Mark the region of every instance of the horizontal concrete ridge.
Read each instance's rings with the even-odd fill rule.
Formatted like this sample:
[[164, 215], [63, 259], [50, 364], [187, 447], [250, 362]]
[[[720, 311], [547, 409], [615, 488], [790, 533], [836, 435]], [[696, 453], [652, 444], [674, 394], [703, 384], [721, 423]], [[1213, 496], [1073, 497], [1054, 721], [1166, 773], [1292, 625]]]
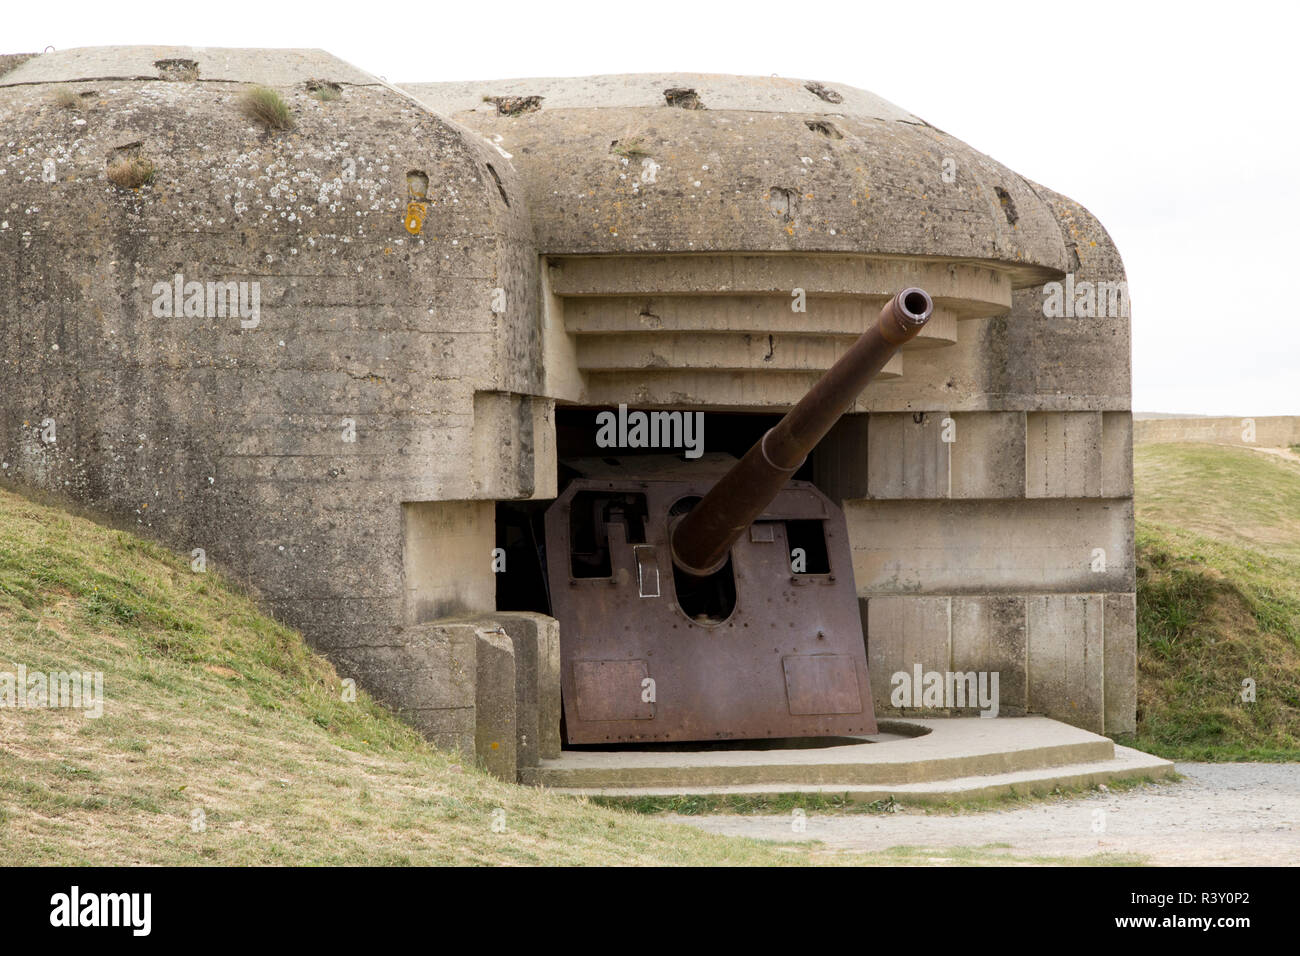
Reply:
[[721, 77], [665, 74], [403, 85], [421, 102], [487, 136], [523, 174], [543, 255], [625, 252], [812, 251], [961, 257], [1064, 272], [1072, 261], [1055, 209], [1017, 173], [864, 90], [773, 77]]
[[441, 112], [498, 111], [497, 98], [541, 97], [541, 109], [629, 109], [668, 108], [667, 90], [691, 90], [703, 109], [816, 114], [862, 117], [927, 125], [922, 119], [870, 92], [841, 84], [787, 78], [688, 73], [651, 73], [562, 78], [533, 78], [432, 83], [399, 83]]
[[[902, 287], [923, 286], [936, 304], [930, 322], [902, 351], [944, 348], [958, 343], [960, 323], [1006, 313], [1012, 305], [1013, 291], [1032, 271], [995, 263], [936, 258], [913, 260], [874, 256], [777, 254], [699, 255], [552, 257], [546, 261], [552, 326], [571, 337], [571, 350], [559, 361], [572, 360], [571, 380], [581, 376], [587, 391], [560, 394], [564, 398], [591, 403], [622, 401], [629, 371], [639, 373], [637, 402], [649, 405], [691, 404], [719, 408], [760, 405], [778, 407], [793, 405], [814, 382], [816, 374], [830, 367], [877, 318], [883, 305]], [[885, 382], [905, 375], [902, 354], [893, 356], [877, 378]]]
[[[952, 779], [983, 774], [1000, 774], [1113, 759], [1115, 746], [1108, 738], [1043, 717], [989, 718], [964, 718], [882, 722], [881, 738], [860, 738], [860, 743], [805, 749], [766, 750], [636, 751], [569, 751], [521, 772], [521, 782], [561, 788], [597, 788], [620, 787], [656, 788], [768, 785], [893, 785]], [[904, 732], [927, 731], [920, 736], [906, 737], [889, 732], [906, 728]]]
[[276, 86], [296, 85], [311, 79], [323, 79], [334, 83], [359, 85], [378, 84], [382, 81], [323, 50], [315, 49], [248, 49], [170, 46], [111, 46], [76, 48], [51, 52], [33, 58], [0, 77], [0, 86], [117, 79], [141, 79], [248, 82]]
[[[820, 372], [765, 371], [759, 374], [734, 374], [710, 370], [642, 368], [638, 370], [635, 382], [629, 384], [627, 372], [592, 370], [585, 372], [586, 387], [583, 393], [586, 402], [595, 405], [615, 405], [621, 402], [629, 402], [639, 407], [652, 408], [686, 405], [696, 408], [721, 410], [732, 409], [769, 410], [775, 411], [792, 407], [811, 389], [820, 376]], [[902, 378], [903, 356], [895, 355], [876, 377], [877, 384]]]
[[748, 797], [775, 796], [792, 793], [821, 794], [847, 798], [851, 802], [864, 803], [893, 798], [912, 804], [932, 804], [989, 799], [1005, 796], [1025, 796], [1049, 793], [1059, 788], [1084, 788], [1117, 781], [1166, 778], [1174, 774], [1174, 763], [1124, 746], [1116, 746], [1113, 758], [1036, 769], [896, 785], [885, 787], [852, 784], [779, 784], [667, 787], [554, 788], [556, 794], [632, 800], [657, 797], [684, 796], [737, 796]]
[[570, 297], [621, 295], [702, 295], [727, 296], [742, 293], [789, 295], [791, 288], [800, 287], [811, 295], [868, 297], [880, 306], [908, 283], [923, 286], [937, 305], [951, 308], [962, 320], [1003, 314], [1012, 306], [1012, 290], [1052, 276], [994, 262], [979, 263], [938, 257], [911, 259], [848, 255], [700, 255], [685, 256], [551, 257], [548, 261], [553, 292]]

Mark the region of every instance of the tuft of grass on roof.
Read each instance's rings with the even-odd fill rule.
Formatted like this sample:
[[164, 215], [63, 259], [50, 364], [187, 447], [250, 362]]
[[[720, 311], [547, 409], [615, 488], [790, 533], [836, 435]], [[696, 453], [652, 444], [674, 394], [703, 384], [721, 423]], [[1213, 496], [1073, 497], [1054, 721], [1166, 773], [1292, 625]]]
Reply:
[[114, 160], [107, 166], [107, 177], [116, 186], [126, 189], [136, 189], [151, 182], [154, 177], [156, 169], [154, 163], [146, 157], [139, 155], [127, 155]]
[[342, 87], [340, 83], [318, 79], [309, 79], [305, 85], [308, 92], [319, 101], [324, 102], [336, 101], [342, 97]]
[[268, 87], [254, 86], [244, 93], [241, 99], [241, 105], [246, 115], [272, 130], [286, 130], [292, 128], [294, 124], [291, 110], [288, 104], [278, 92]]
[[611, 153], [629, 159], [648, 157], [650, 153], [643, 138], [639, 136], [616, 140], [611, 145]]
[[70, 88], [66, 86], [60, 86], [55, 89], [52, 94], [52, 99], [55, 106], [61, 109], [76, 110], [80, 109], [81, 103], [81, 98]]

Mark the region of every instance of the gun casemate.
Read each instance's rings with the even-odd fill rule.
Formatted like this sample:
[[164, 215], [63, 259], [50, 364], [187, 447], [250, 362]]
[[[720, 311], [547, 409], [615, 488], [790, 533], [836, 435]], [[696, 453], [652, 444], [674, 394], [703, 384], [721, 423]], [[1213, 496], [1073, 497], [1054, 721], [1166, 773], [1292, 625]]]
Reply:
[[547, 572], [553, 614], [560, 620], [563, 702], [568, 743], [807, 737], [877, 732], [845, 521], [841, 509], [809, 482], [791, 479], [809, 454], [897, 350], [923, 328], [934, 308], [927, 292], [911, 287], [892, 297], [873, 324], [782, 419], [738, 461], [715, 453], [691, 463], [667, 456], [583, 459], [566, 462], [576, 475], [544, 516]]

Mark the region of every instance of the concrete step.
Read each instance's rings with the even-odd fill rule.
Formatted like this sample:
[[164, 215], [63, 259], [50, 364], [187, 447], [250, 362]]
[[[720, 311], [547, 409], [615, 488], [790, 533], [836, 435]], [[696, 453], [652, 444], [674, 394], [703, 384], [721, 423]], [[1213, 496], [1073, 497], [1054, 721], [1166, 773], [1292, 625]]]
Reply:
[[892, 797], [905, 804], [940, 804], [955, 801], [977, 800], [1009, 795], [1046, 794], [1057, 788], [1082, 788], [1126, 779], [1163, 778], [1175, 772], [1172, 762], [1124, 746], [1116, 746], [1112, 759], [1004, 773], [959, 777], [951, 779], [885, 786], [850, 784], [775, 784], [681, 787], [555, 788], [552, 792], [569, 795], [594, 796], [631, 801], [645, 797], [697, 796], [772, 796], [795, 793], [815, 793], [847, 798], [851, 802], [872, 802]]
[[793, 288], [802, 288], [808, 296], [847, 296], [873, 300], [876, 313], [895, 292], [912, 285], [926, 289], [939, 307], [961, 319], [996, 316], [1010, 309], [1013, 280], [1011, 267], [943, 258], [910, 259], [846, 255], [757, 254], [742, 255], [706, 254], [655, 256], [554, 256], [549, 259], [548, 280], [551, 293], [561, 297], [628, 297], [766, 295], [784, 297], [787, 309]]
[[[820, 373], [838, 360], [857, 340], [857, 336], [811, 336], [788, 334], [758, 336], [732, 332], [695, 331], [682, 333], [659, 332], [581, 337], [577, 346], [578, 367], [585, 371], [625, 371], [682, 369], [693, 372], [702, 370], [768, 373], [793, 371]], [[883, 371], [901, 374], [902, 356], [896, 354]]]
[[[565, 330], [582, 340], [611, 338], [616, 342], [629, 335], [712, 335], [728, 333], [760, 337], [765, 342], [768, 335], [855, 339], [875, 321], [884, 302], [877, 297], [815, 297], [808, 299], [806, 311], [794, 313], [790, 294], [780, 295], [715, 295], [642, 297], [568, 297], [564, 302], [563, 316]], [[958, 332], [957, 313], [937, 306], [929, 321], [916, 338], [902, 346], [903, 350], [941, 347], [955, 344]]]
[[1115, 760], [1116, 749], [1110, 739], [1046, 717], [1012, 718], [952, 718], [880, 721], [881, 733], [873, 738], [852, 738], [853, 744], [785, 749], [668, 749], [564, 751], [558, 759], [541, 761], [537, 767], [521, 769], [521, 782], [573, 792], [591, 793], [627, 789], [659, 793], [685, 793], [698, 788], [746, 788], [736, 792], [790, 792], [805, 788], [854, 789], [891, 791], [901, 786], [1084, 765], [1100, 765]]

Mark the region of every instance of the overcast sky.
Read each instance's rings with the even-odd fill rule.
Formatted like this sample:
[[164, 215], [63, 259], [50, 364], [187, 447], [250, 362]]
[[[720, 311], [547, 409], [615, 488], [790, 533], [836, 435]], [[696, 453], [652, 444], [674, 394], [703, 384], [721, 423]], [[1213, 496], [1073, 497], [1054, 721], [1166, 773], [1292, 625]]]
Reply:
[[1300, 273], [1296, 231], [1300, 228], [1299, 5], [1292, 0], [1219, 4], [1123, 2], [1037, 3], [847, 2], [575, 2], [410, 3], [136, 0], [126, 5], [66, 0], [60, 4], [7, 3], [0, 33], [0, 53], [121, 44], [323, 48], [392, 82], [674, 71], [790, 76], [863, 87], [920, 116], [1029, 178], [1082, 202], [1105, 224], [1125, 258], [1133, 307], [1134, 410], [1239, 415], [1300, 414], [1300, 309], [1288, 283]]

